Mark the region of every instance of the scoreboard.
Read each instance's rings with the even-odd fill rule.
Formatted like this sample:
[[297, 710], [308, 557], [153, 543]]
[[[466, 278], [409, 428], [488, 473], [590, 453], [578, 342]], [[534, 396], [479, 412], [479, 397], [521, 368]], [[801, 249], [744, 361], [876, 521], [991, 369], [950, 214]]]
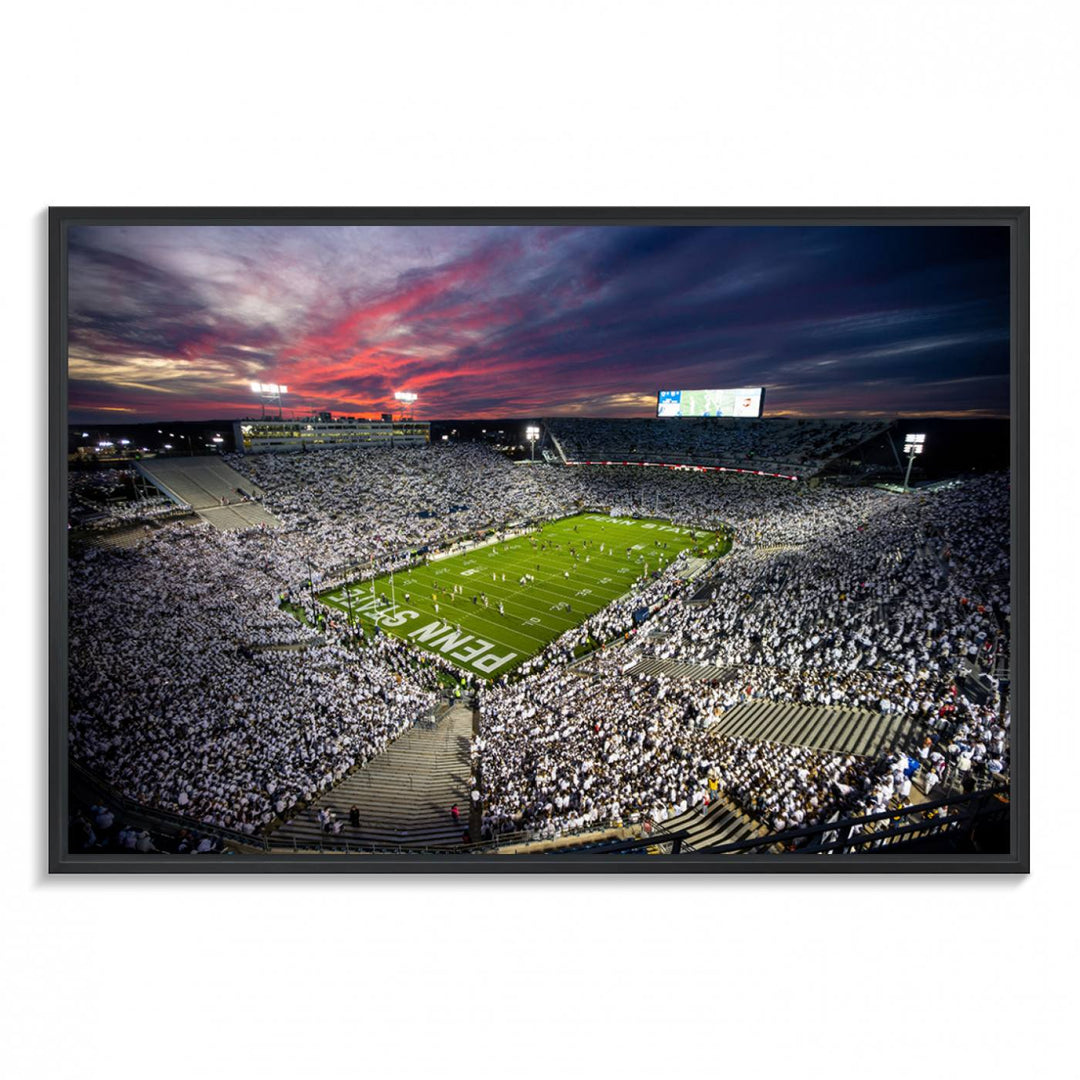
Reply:
[[765, 387], [697, 390], [658, 390], [657, 417], [761, 417], [765, 392]]

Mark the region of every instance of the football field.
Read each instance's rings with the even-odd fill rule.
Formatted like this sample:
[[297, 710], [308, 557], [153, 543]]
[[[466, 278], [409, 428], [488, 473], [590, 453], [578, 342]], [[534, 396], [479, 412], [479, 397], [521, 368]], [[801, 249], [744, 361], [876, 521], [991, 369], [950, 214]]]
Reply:
[[372, 625], [441, 656], [459, 668], [485, 678], [497, 678], [532, 657], [560, 635], [631, 590], [636, 581], [663, 568], [684, 549], [717, 555], [727, 547], [717, 534], [676, 526], [660, 520], [617, 518], [589, 513], [546, 524], [529, 534], [490, 544], [385, 577], [327, 591], [319, 600], [366, 626]]

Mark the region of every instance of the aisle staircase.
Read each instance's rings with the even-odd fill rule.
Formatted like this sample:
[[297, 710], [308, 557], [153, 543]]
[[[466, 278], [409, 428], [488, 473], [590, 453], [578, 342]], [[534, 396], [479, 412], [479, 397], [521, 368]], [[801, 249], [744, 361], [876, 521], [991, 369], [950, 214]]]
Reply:
[[698, 557], [687, 557], [686, 564], [681, 576], [690, 581], [694, 580], [700, 576], [705, 570], [711, 564], [712, 560]]
[[653, 834], [657, 841], [656, 850], [650, 849], [650, 853], [667, 854], [664, 834], [686, 832], [681, 851], [686, 852], [724, 845], [752, 837], [766, 834], [766, 830], [740, 811], [725, 796], [715, 797], [705, 816], [697, 809], [667, 820], [657, 827]]
[[626, 669], [625, 674], [652, 677], [658, 676], [708, 682], [726, 682], [736, 677], [738, 670], [733, 667], [659, 659], [644, 659], [636, 661], [631, 667]]
[[[188, 506], [202, 519], [221, 531], [241, 530], [260, 525], [276, 528], [281, 522], [259, 502], [264, 493], [251, 481], [218, 458], [210, 455], [197, 457], [149, 459], [135, 463], [138, 473], [164, 495], [175, 502]], [[249, 501], [241, 501], [241, 493], [247, 495]]]
[[[284, 850], [359, 845], [434, 847], [460, 844], [470, 817], [470, 768], [469, 747], [473, 729], [473, 711], [458, 703], [433, 726], [415, 725], [386, 750], [273, 832], [269, 839], [275, 849]], [[318, 810], [328, 807], [345, 826], [337, 836], [324, 834], [318, 822]], [[360, 810], [360, 828], [349, 826], [349, 809], [355, 804]], [[456, 803], [461, 818], [456, 824], [449, 810]]]
[[733, 736], [757, 742], [769, 742], [839, 753], [877, 758], [908, 746], [915, 721], [911, 714], [884, 714], [868, 710], [829, 706], [819, 706], [752, 700], [729, 709], [710, 730], [717, 734]]

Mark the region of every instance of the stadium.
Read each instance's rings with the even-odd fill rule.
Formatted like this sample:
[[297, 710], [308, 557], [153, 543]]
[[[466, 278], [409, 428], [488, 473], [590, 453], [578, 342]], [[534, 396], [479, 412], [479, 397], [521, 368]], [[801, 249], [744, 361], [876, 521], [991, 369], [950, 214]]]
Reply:
[[904, 426], [887, 420], [691, 419], [589, 420], [552, 417], [480, 432], [478, 422], [413, 423], [400, 439], [363, 433], [325, 445], [319, 418], [302, 425], [310, 445], [252, 449], [197, 426], [181, 445], [133, 448], [150, 434], [108, 438], [73, 428], [70, 493], [70, 733], [73, 849], [84, 849], [88, 835], [130, 852], [410, 854], [414, 853], [695, 855], [990, 850], [1004, 842], [1009, 786], [1009, 480], [1000, 470], [935, 478], [923, 465], [951, 436], [926, 434], [927, 458], [903, 454]]
[[556, 865], [623, 855], [610, 866], [692, 866], [897, 855], [1006, 855], [1011, 851], [1012, 703], [1009, 236], [1007, 228], [544, 227], [182, 227], [75, 225], [69, 233], [66, 644], [67, 845], [69, 855], [287, 863], [295, 855], [375, 862], [463, 858], [470, 865]]

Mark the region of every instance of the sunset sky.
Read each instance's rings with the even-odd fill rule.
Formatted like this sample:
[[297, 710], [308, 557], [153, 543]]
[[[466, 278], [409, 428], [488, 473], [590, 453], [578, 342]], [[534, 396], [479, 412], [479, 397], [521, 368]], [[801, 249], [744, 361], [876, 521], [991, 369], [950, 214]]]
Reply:
[[1007, 415], [1009, 404], [1009, 286], [1007, 229], [984, 227], [780, 227], [103, 226], [73, 228], [69, 235], [69, 409], [72, 422], [231, 418], [258, 411], [251, 380], [287, 384], [286, 410], [372, 415], [391, 410], [396, 389], [417, 392], [417, 418], [655, 415], [656, 389], [765, 385], [767, 415]]

